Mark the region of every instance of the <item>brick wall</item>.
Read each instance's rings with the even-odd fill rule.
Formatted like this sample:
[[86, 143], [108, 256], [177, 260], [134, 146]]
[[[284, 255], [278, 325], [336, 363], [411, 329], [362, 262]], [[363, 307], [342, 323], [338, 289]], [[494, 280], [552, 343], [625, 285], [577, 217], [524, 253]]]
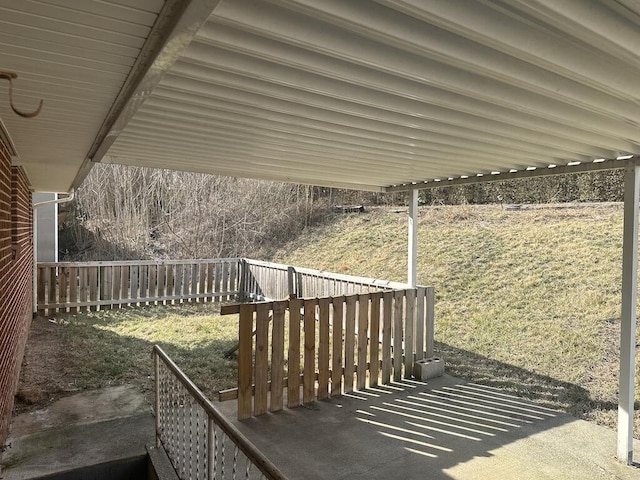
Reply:
[[12, 167], [7, 148], [0, 140], [0, 446], [4, 445], [7, 437], [13, 402], [32, 315], [32, 264], [33, 258], [32, 245], [31, 194], [27, 178], [21, 167]]

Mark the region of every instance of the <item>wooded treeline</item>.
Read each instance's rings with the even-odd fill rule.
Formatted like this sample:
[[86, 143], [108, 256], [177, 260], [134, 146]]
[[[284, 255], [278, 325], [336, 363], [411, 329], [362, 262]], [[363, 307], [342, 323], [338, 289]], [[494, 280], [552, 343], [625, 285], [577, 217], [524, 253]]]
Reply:
[[490, 182], [450, 187], [442, 187], [421, 191], [420, 198], [421, 203], [428, 204], [446, 204], [451, 205], [464, 203], [477, 204], [503, 203], [507, 204], [518, 203], [549, 203], [623, 201], [624, 169], [605, 171], [543, 177], [515, 180]]
[[[384, 205], [406, 205], [406, 193], [385, 194], [296, 185], [266, 181], [116, 165], [96, 164], [77, 193], [75, 200], [66, 205], [61, 216], [60, 260], [84, 260], [214, 258], [242, 256], [265, 259], [286, 242], [292, 240], [307, 226], [335, 218], [332, 207], [345, 204]], [[420, 194], [420, 202], [427, 205], [503, 203], [553, 203], [575, 201], [622, 201], [623, 171], [611, 171], [516, 180], [423, 190]]]

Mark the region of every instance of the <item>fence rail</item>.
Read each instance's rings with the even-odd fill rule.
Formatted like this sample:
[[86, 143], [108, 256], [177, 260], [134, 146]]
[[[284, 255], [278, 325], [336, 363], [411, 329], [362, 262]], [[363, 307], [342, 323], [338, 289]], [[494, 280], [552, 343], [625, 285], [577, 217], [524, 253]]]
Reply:
[[164, 448], [180, 480], [244, 479], [264, 478], [270, 480], [286, 480], [285, 476], [231, 423], [225, 418], [193, 383], [166, 354], [157, 344], [153, 349], [155, 372], [155, 382], [156, 444]]
[[240, 273], [239, 258], [223, 259], [150, 261], [91, 262], [77, 262], [37, 263], [37, 309], [39, 314], [54, 314], [58, 312], [72, 312], [83, 311], [132, 305], [166, 304], [190, 301], [225, 301], [236, 299], [239, 294], [238, 285]]
[[237, 396], [238, 418], [242, 419], [272, 411], [281, 410], [284, 406], [284, 392], [286, 388], [286, 404], [289, 408], [375, 385], [413, 376], [415, 361], [433, 355], [433, 287], [419, 287], [418, 288], [319, 298], [294, 298], [279, 301], [222, 306], [222, 314], [239, 314], [238, 388], [221, 394], [221, 399]]

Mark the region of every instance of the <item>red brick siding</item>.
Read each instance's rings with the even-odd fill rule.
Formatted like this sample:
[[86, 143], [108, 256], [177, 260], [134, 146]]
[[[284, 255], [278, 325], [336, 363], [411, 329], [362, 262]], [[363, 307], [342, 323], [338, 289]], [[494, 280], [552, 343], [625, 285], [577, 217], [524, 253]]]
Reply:
[[9, 155], [4, 145], [0, 141], [0, 447], [6, 441], [20, 369], [31, 320], [32, 303], [32, 219], [31, 194], [26, 176], [20, 167], [12, 167]]

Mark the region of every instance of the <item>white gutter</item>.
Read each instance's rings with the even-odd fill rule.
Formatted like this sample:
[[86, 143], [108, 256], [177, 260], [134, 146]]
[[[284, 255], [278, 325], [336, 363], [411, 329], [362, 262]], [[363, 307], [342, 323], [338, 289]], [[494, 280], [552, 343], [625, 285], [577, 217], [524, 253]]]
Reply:
[[33, 294], [32, 301], [32, 311], [34, 318], [37, 314], [37, 260], [37, 241], [38, 237], [37, 232], [37, 208], [44, 205], [56, 204], [56, 205], [69, 202], [73, 200], [75, 196], [75, 191], [71, 190], [66, 198], [44, 201], [33, 204], [32, 208], [33, 236], [32, 234], [33, 250], [33, 264], [32, 283], [33, 281], [32, 290]]

